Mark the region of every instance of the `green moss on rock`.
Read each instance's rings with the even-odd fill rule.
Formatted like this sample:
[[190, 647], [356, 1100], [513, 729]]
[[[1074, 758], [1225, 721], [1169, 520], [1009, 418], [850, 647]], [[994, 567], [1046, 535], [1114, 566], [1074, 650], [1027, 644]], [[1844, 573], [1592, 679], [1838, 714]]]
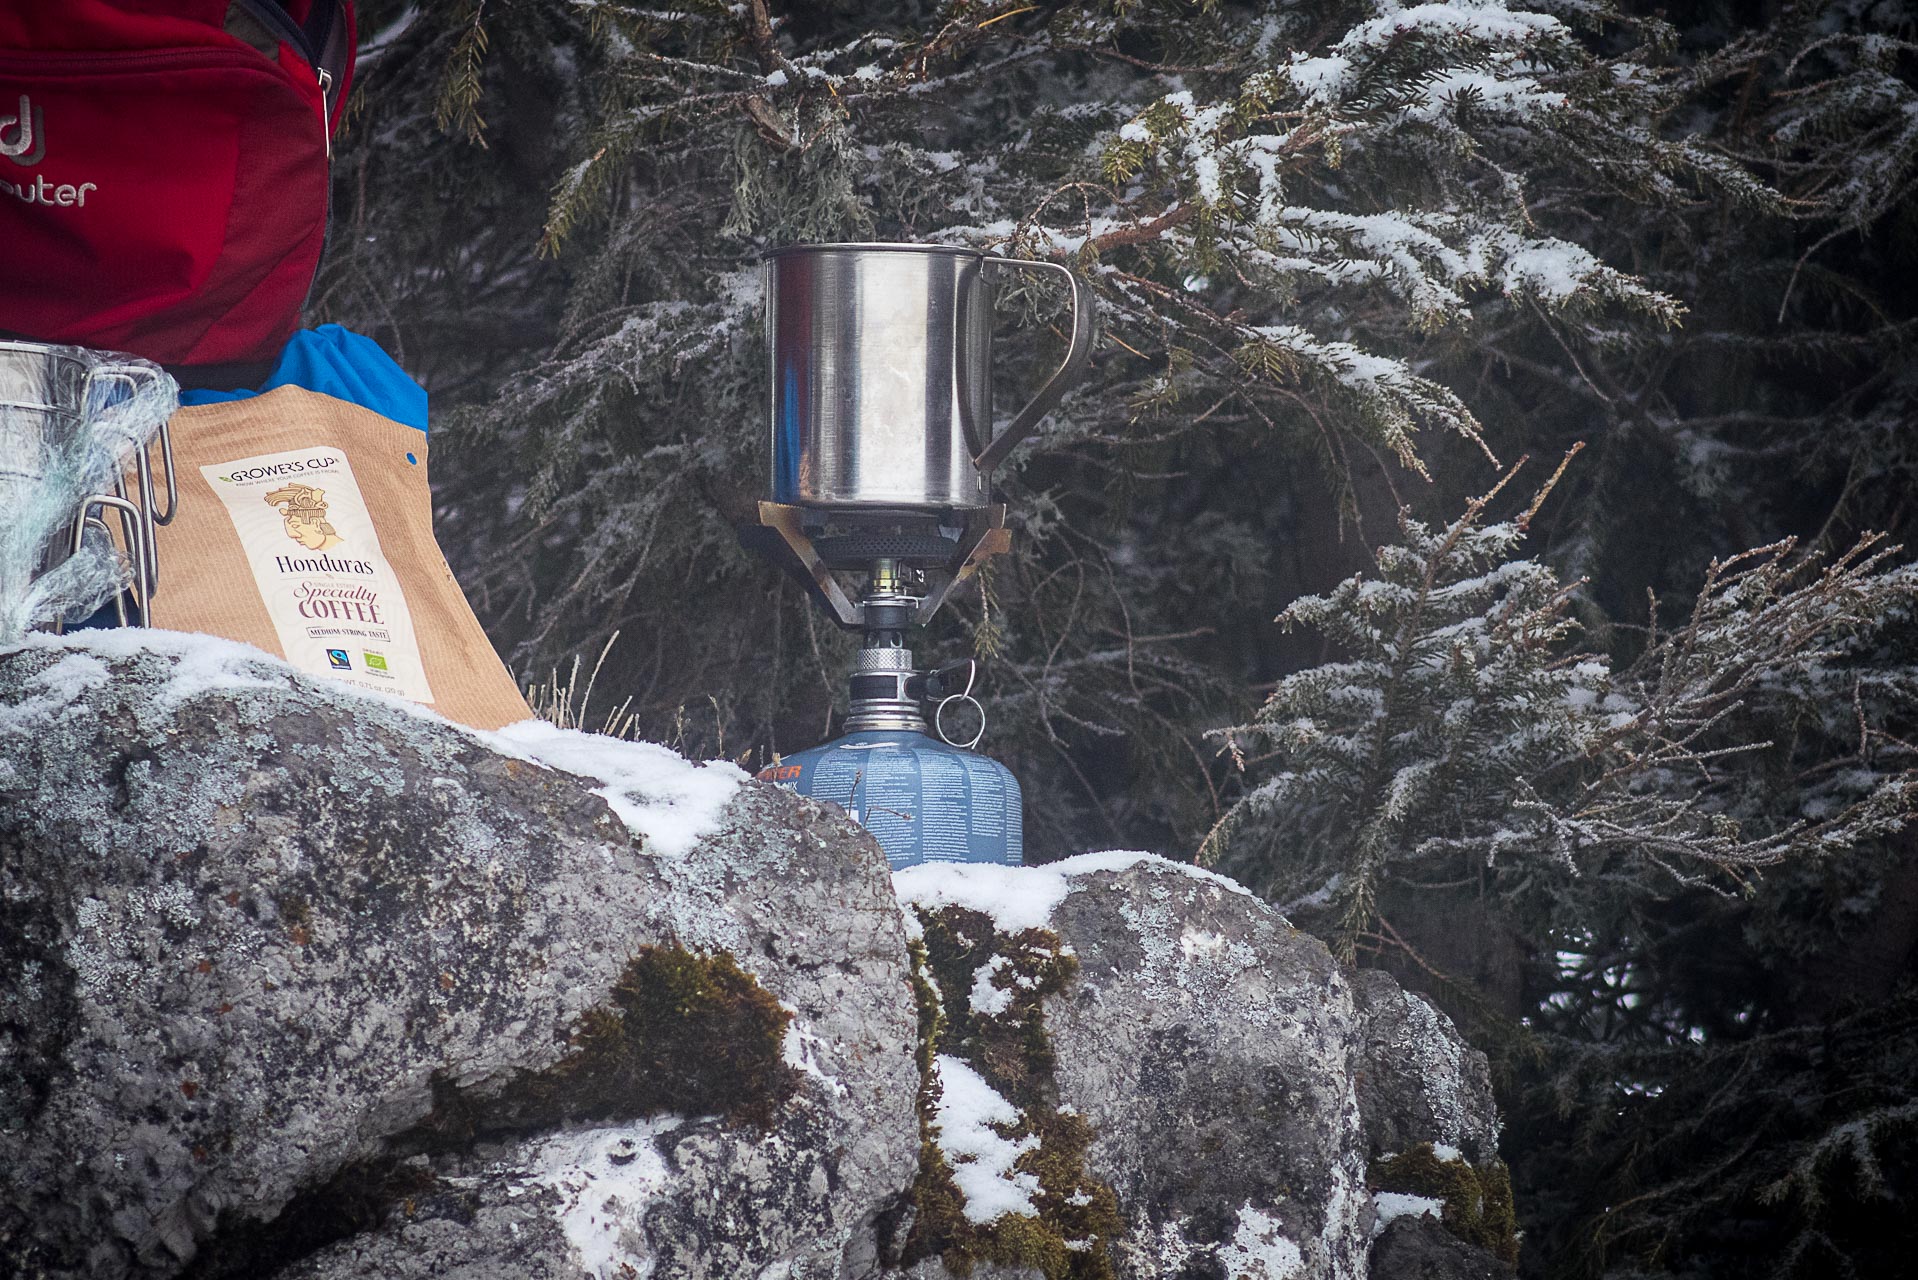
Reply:
[[1462, 1159], [1441, 1159], [1431, 1143], [1424, 1143], [1397, 1155], [1372, 1162], [1367, 1181], [1374, 1192], [1397, 1192], [1441, 1200], [1441, 1225], [1454, 1236], [1485, 1249], [1507, 1263], [1517, 1263], [1518, 1241], [1511, 1180], [1506, 1164], [1495, 1158], [1474, 1165]]
[[[920, 1088], [921, 1166], [913, 1191], [914, 1220], [903, 1254], [907, 1262], [938, 1254], [950, 1271], [965, 1276], [978, 1261], [1035, 1268], [1050, 1280], [1110, 1280], [1115, 1274], [1108, 1244], [1124, 1230], [1114, 1191], [1087, 1171], [1086, 1154], [1095, 1133], [1082, 1117], [1059, 1109], [1043, 1006], [1077, 971], [1077, 963], [1054, 932], [1032, 928], [1012, 937], [996, 934], [988, 916], [958, 906], [919, 913], [924, 940], [912, 943], [913, 982], [920, 1009]], [[1036, 1136], [1038, 1145], [1021, 1156], [1014, 1168], [1036, 1176], [1040, 1189], [1034, 1200], [1037, 1217], [1006, 1214], [984, 1225], [970, 1222], [933, 1125], [940, 1097], [932, 1060], [940, 1052], [964, 1059], [1021, 1112], [1018, 1125], [1002, 1127], [1001, 1134], [1013, 1142]], [[991, 984], [1008, 994], [1004, 1008], [987, 1016], [971, 1009], [971, 994], [979, 969], [992, 964]]]
[[[929, 966], [924, 943], [914, 939], [909, 945], [911, 964], [908, 979], [914, 993], [919, 1037], [915, 1055], [920, 1077], [916, 1103], [920, 1142], [919, 1162], [910, 1196], [913, 1212], [912, 1224], [903, 1248], [903, 1257], [912, 1260], [956, 1250], [959, 1237], [970, 1229], [963, 1212], [964, 1200], [937, 1140], [935, 1118], [941, 1094], [933, 1064], [947, 1023], [938, 991], [928, 977]], [[970, 1273], [970, 1261], [953, 1267], [961, 1274]]]
[[[1031, 928], [1011, 936], [996, 934], [989, 916], [965, 908], [952, 906], [921, 916], [928, 970], [937, 985], [947, 1021], [944, 1051], [968, 1060], [1017, 1108], [1051, 1105], [1053, 1053], [1044, 1028], [1043, 1000], [1061, 990], [1078, 971], [1078, 963], [1052, 931]], [[971, 994], [978, 969], [999, 960], [994, 985], [1010, 994], [1006, 1009], [989, 1017], [972, 1011]]]
[[731, 1122], [766, 1127], [797, 1087], [798, 1075], [783, 1059], [783, 1039], [792, 1015], [727, 953], [699, 955], [677, 947], [643, 946], [629, 961], [605, 1003], [586, 1011], [573, 1038], [574, 1052], [547, 1070], [523, 1075], [499, 1096], [474, 1101], [442, 1082], [436, 1090], [434, 1114], [425, 1127], [438, 1139], [421, 1145], [444, 1148], [483, 1134], [537, 1131], [561, 1122], [627, 1120], [667, 1113], [724, 1115]]
[[908, 980], [914, 994], [917, 1017], [918, 1041], [915, 1056], [922, 1079], [931, 1079], [933, 1060], [944, 1034], [945, 1018], [940, 994], [928, 978], [929, 960], [923, 941], [915, 939], [910, 941], [908, 947], [911, 963]]
[[783, 1039], [792, 1015], [726, 952], [704, 957], [678, 948], [646, 946], [633, 957], [613, 989], [611, 1002], [587, 1012], [578, 1034], [579, 1053], [558, 1068], [558, 1083], [572, 1087], [581, 1118], [709, 1112], [765, 1128], [796, 1087], [796, 1074], [783, 1058]]

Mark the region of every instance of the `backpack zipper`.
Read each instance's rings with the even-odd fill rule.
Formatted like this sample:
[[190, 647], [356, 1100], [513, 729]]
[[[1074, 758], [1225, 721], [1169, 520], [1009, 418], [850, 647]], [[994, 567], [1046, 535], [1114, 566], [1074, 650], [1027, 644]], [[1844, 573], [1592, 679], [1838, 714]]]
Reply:
[[56, 71], [92, 71], [105, 67], [109, 69], [155, 67], [194, 69], [205, 67], [237, 67], [255, 70], [278, 79], [273, 64], [263, 61], [258, 51], [208, 46], [144, 51], [108, 50], [52, 53], [0, 51], [0, 70], [28, 75]]
[[333, 86], [333, 78], [325, 68], [315, 66], [321, 93], [321, 117], [325, 146], [325, 154], [329, 167], [332, 158], [331, 135], [331, 110], [329, 96]]
[[[225, 48], [210, 46], [146, 51], [97, 51], [50, 53], [26, 53], [0, 50], [0, 73], [37, 74], [65, 71], [127, 70], [172, 68], [185, 69], [225, 67], [256, 72], [284, 85], [287, 68], [248, 46]], [[320, 120], [327, 161], [332, 159], [330, 107], [328, 97], [333, 77], [324, 69], [314, 68], [321, 93]]]

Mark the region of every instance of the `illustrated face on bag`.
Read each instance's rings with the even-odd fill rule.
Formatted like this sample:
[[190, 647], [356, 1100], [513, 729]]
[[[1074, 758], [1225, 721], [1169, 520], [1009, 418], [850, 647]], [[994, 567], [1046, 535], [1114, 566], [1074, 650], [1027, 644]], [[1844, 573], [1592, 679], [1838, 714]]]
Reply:
[[329, 550], [343, 541], [337, 531], [325, 518], [327, 507], [324, 497], [324, 490], [300, 484], [288, 484], [265, 495], [264, 500], [279, 509], [283, 517], [287, 536], [311, 551]]

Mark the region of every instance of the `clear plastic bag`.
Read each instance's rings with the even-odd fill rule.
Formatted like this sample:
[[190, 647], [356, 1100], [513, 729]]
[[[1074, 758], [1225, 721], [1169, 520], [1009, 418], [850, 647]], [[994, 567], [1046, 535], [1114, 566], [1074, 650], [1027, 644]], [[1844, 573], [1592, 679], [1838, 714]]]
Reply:
[[[70, 346], [0, 341], [0, 644], [16, 643], [33, 626], [79, 620], [130, 588], [138, 608], [144, 612], [157, 580], [153, 527], [171, 518], [175, 489], [164, 425], [178, 407], [178, 385], [161, 368], [136, 357]], [[168, 505], [160, 512], [149, 450], [157, 435], [162, 438]]]

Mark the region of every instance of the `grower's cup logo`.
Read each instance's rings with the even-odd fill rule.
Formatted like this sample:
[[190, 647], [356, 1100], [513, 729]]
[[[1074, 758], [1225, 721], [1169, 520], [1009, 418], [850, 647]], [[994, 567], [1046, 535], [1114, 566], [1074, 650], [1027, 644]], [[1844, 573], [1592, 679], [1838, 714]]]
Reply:
[[28, 95], [21, 94], [17, 113], [10, 116], [0, 116], [0, 155], [23, 167], [38, 163], [45, 154], [44, 110], [32, 107]]
[[310, 551], [325, 551], [339, 544], [344, 540], [325, 517], [328, 506], [324, 499], [324, 490], [297, 483], [291, 483], [265, 494], [264, 501], [280, 510], [286, 535]]

